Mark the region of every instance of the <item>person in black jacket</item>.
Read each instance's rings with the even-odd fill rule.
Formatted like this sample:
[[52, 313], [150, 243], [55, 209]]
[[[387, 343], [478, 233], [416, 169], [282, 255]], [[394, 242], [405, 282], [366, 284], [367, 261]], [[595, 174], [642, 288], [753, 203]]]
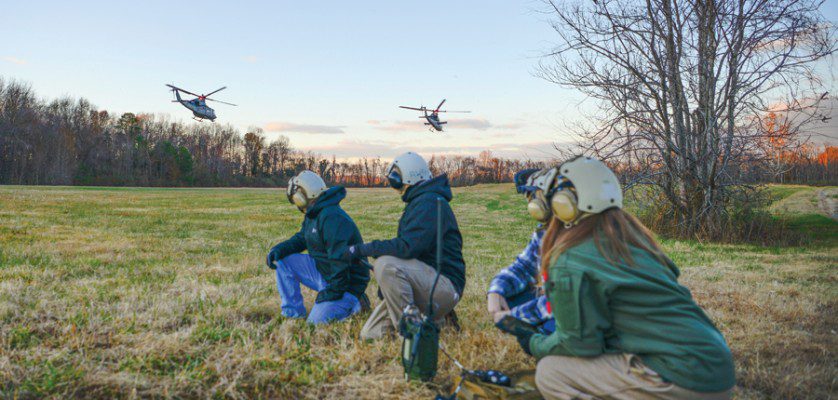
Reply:
[[[412, 303], [427, 315], [430, 293], [438, 268], [442, 271], [433, 298], [434, 316], [436, 320], [442, 320], [453, 311], [462, 295], [465, 284], [465, 265], [462, 254], [462, 239], [455, 216], [449, 204], [452, 195], [447, 176], [443, 175], [433, 178], [425, 160], [415, 153], [409, 152], [398, 156], [388, 169], [388, 180], [391, 186], [399, 191], [406, 205], [399, 223], [397, 237], [389, 240], [378, 240], [348, 247], [343, 258], [352, 260], [364, 257], [376, 257], [374, 272], [384, 300], [373, 312], [362, 329], [361, 337], [365, 339], [377, 339], [394, 330], [406, 306]], [[442, 250], [441, 265], [437, 265], [436, 257], [437, 241], [437, 213], [439, 201], [442, 206]]]
[[[267, 266], [276, 270], [277, 286], [282, 302], [282, 315], [291, 318], [306, 318], [306, 311], [300, 291], [300, 283], [318, 292], [315, 302], [306, 321], [315, 324], [344, 319], [370, 306], [365, 291], [370, 279], [369, 271], [360, 258], [349, 261], [340, 259], [343, 253], [349, 246], [364, 243], [356, 224], [338, 204], [346, 195], [346, 190], [340, 186], [328, 188], [320, 176], [310, 171], [303, 171], [289, 181], [287, 192], [288, 200], [305, 214], [301, 230], [289, 239], [274, 246], [267, 256]], [[307, 249], [308, 254], [299, 254]]]

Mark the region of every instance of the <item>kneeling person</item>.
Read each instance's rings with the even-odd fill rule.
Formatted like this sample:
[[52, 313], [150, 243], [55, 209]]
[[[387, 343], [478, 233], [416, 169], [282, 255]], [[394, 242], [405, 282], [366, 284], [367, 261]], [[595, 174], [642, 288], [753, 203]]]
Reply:
[[[306, 318], [306, 311], [300, 289], [300, 283], [318, 292], [315, 302], [307, 319], [311, 323], [316, 324], [345, 319], [369, 306], [365, 291], [370, 279], [368, 268], [362, 264], [362, 259], [346, 261], [340, 259], [346, 248], [364, 242], [354, 222], [338, 204], [346, 197], [346, 190], [340, 186], [328, 188], [321, 177], [310, 171], [303, 171], [288, 181], [287, 196], [289, 201], [305, 214], [301, 230], [289, 239], [274, 246], [267, 256], [268, 267], [276, 270], [277, 286], [282, 302], [282, 315], [291, 318]], [[308, 254], [299, 254], [307, 249]]]
[[542, 239], [541, 273], [556, 325], [554, 333], [544, 334], [527, 331], [515, 332], [522, 348], [537, 358], [536, 385], [546, 399], [728, 399], [735, 382], [733, 358], [725, 340], [712, 321], [694, 301], [689, 290], [678, 283], [679, 269], [664, 253], [649, 230], [633, 216], [622, 209], [622, 191], [617, 176], [601, 161], [586, 157], [579, 157], [543, 172], [540, 179], [534, 180], [534, 194], [529, 197], [533, 216], [550, 218], [549, 226]]
[[[388, 181], [393, 188], [399, 191], [406, 206], [400, 220], [396, 238], [353, 246], [348, 249], [344, 258], [377, 257], [374, 265], [375, 275], [384, 300], [373, 312], [360, 332], [363, 339], [376, 339], [391, 331], [397, 326], [405, 307], [410, 304], [416, 305], [422, 313], [427, 315], [431, 289], [435, 280], [437, 267], [442, 271], [432, 299], [434, 320], [441, 321], [452, 312], [462, 295], [465, 283], [465, 265], [462, 255], [462, 239], [455, 216], [448, 202], [453, 198], [446, 175], [433, 177], [423, 157], [411, 152], [398, 156], [388, 169]], [[437, 245], [437, 212], [440, 199], [442, 206], [442, 250], [441, 265], [437, 265], [436, 257]]]
[[[555, 329], [555, 323], [549, 310], [547, 299], [538, 286], [539, 270], [541, 262], [541, 244], [549, 219], [540, 216], [536, 218], [541, 223], [532, 235], [528, 244], [516, 258], [514, 262], [499, 272], [492, 280], [489, 287], [487, 297], [487, 309], [496, 323], [507, 315], [532, 325], [544, 333], [552, 333]], [[529, 200], [533, 193], [533, 180], [537, 180], [541, 173], [536, 169], [528, 169], [516, 173], [514, 179], [518, 193], [525, 194]]]

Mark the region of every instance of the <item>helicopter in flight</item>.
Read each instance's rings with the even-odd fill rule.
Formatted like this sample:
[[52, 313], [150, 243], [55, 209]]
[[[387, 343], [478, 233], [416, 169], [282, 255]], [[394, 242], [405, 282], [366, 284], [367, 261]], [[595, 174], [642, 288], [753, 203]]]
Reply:
[[[447, 99], [443, 99], [435, 109], [431, 110], [424, 106], [421, 106], [420, 108], [404, 106], [399, 106], [400, 108], [419, 111], [422, 111], [424, 115], [418, 118], [424, 118], [427, 122], [423, 125], [430, 126], [429, 130], [432, 132], [435, 130], [440, 132], [444, 131], [442, 125], [447, 124], [447, 121], [440, 121], [439, 117], [439, 113], [443, 112], [456, 113], [470, 113], [470, 111], [456, 111], [440, 110], [440, 109]], [[428, 111], [431, 111], [429, 115]]]
[[[178, 87], [174, 86], [170, 84], [166, 84], [176, 96], [176, 100], [172, 100], [172, 102], [176, 102], [181, 104], [188, 109], [192, 111], [195, 120], [200, 121], [204, 119], [207, 119], [213, 122], [217, 118], [214, 109], [206, 105], [207, 100], [229, 105], [236, 106], [235, 104], [229, 103], [222, 101], [208, 98], [209, 96], [227, 88], [226, 86], [206, 94], [199, 95]], [[198, 97], [190, 100], [185, 100], [181, 98], [180, 93], [181, 92]]]

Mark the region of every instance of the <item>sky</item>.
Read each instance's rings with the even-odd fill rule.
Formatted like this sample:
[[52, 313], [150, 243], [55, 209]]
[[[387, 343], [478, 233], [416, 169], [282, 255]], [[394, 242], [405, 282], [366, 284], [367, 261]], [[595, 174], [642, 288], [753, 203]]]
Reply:
[[[476, 154], [486, 149], [505, 157], [544, 159], [555, 156], [553, 145], [572, 141], [572, 127], [593, 103], [574, 90], [564, 89], [534, 76], [541, 55], [554, 45], [556, 38], [539, 0], [392, 2], [388, 1], [252, 1], [248, 2], [210, 1], [190, 2], [148, 1], [127, 3], [107, 1], [9, 1], [0, 18], [0, 76], [29, 82], [40, 96], [50, 99], [62, 96], [85, 97], [98, 107], [114, 112], [159, 113], [189, 123], [190, 112], [172, 100], [164, 84], [171, 83], [197, 93], [207, 93], [224, 85], [229, 88], [212, 96], [239, 106], [214, 105], [219, 123], [230, 123], [243, 131], [251, 127], [263, 127], [269, 140], [281, 134], [289, 137], [293, 147], [342, 158], [375, 157], [390, 158], [409, 149], [424, 154]], [[445, 109], [473, 111], [469, 114], [449, 114], [446, 132], [429, 132], [416, 112], [400, 109], [396, 106], [434, 106], [446, 97]], [[824, 5], [824, 14], [832, 21], [838, 21], [838, 0], [829, 0]], [[834, 70], [834, 59], [820, 70]]]

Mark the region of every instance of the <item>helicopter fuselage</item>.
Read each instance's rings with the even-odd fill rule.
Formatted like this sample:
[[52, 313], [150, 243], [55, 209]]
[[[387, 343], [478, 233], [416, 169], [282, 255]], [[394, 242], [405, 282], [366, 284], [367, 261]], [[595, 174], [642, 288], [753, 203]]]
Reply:
[[424, 117], [427, 121], [426, 125], [430, 125], [434, 130], [439, 131], [443, 131], [442, 124], [444, 124], [447, 122], [441, 122], [437, 113], [432, 113], [428, 114], [426, 110]]
[[214, 109], [206, 105], [206, 102], [203, 97], [197, 97], [190, 100], [186, 100], [181, 97], [179, 89], [173, 86], [169, 85], [175, 94], [176, 99], [172, 102], [178, 102], [186, 108], [192, 111], [194, 117], [199, 121], [205, 119], [209, 120], [213, 122], [217, 118]]
[[196, 98], [192, 100], [181, 100], [180, 102], [183, 106], [192, 111], [195, 117], [201, 119], [207, 119], [211, 121], [215, 121], [216, 117], [214, 110], [206, 105], [205, 102], [200, 100]]

